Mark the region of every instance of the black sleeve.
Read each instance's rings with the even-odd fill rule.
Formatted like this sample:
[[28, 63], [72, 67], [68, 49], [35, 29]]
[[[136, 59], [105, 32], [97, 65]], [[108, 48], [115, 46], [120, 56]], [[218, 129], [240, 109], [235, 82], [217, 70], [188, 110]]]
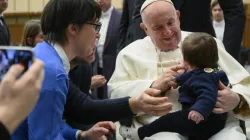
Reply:
[[186, 0], [172, 0], [173, 3], [176, 10], [180, 10], [183, 5], [185, 2], [184, 1]]
[[135, 0], [134, 6], [134, 10], [133, 17], [136, 18], [141, 17], [140, 10], [142, 6], [145, 1], [146, 0]]
[[65, 107], [64, 117], [66, 117], [66, 119], [70, 119], [75, 121], [79, 123], [87, 124], [91, 124], [95, 123], [99, 121], [117, 121], [123, 118], [133, 116], [133, 114], [130, 109], [128, 99], [129, 101], [129, 97], [127, 97], [116, 99], [97, 100], [93, 100], [88, 96], [82, 92], [70, 81], [69, 87], [69, 91], [67, 95], [67, 99]]
[[238, 60], [240, 49], [241, 44], [244, 30], [245, 27], [246, 15], [243, 2], [241, 1], [243, 0], [218, 0], [219, 3], [224, 14], [225, 24], [225, 28], [223, 42], [227, 51], [231, 55], [237, 60]]
[[71, 70], [70, 69], [69, 76], [69, 77], [73, 83], [74, 83], [77, 88], [78, 86], [80, 90], [88, 95], [90, 95], [89, 91], [91, 84], [92, 72], [92, 68], [91, 64], [87, 63], [88, 62], [83, 62], [82, 64], [77, 66]]
[[8, 44], [5, 39], [5, 38], [4, 34], [0, 31], [0, 45], [4, 45], [3, 46]]
[[[211, 14], [210, 5], [211, 0], [186, 0], [182, 3], [180, 0], [176, 0], [178, 1], [174, 3], [176, 4], [176, 7], [180, 9], [180, 26], [181, 30], [185, 31], [194, 32], [204, 32], [209, 34], [213, 36], [215, 36], [215, 32], [211, 21], [211, 17], [210, 12]], [[200, 6], [195, 6], [198, 5]]]
[[125, 42], [128, 28], [129, 24], [129, 20], [130, 16], [129, 18], [128, 0], [124, 0], [123, 3], [123, 9], [121, 19], [119, 30], [120, 33], [119, 40], [117, 47], [117, 53], [122, 49], [125, 47]]
[[11, 140], [10, 134], [9, 133], [6, 127], [0, 122], [0, 140]]

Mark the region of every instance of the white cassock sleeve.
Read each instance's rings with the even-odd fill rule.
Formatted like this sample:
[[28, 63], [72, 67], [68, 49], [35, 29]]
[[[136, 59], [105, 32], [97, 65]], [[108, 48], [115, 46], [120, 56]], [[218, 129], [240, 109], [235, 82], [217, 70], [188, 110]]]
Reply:
[[[137, 73], [138, 67], [140, 66], [136, 67], [134, 62], [137, 61], [141, 61], [139, 60], [135, 60], [138, 58], [130, 57], [129, 55], [125, 55], [122, 51], [118, 54], [116, 62], [116, 67], [114, 72], [111, 78], [108, 83], [108, 91], [110, 98], [116, 98], [128, 96], [133, 97], [135, 97], [139, 95], [144, 91], [150, 87], [154, 80], [148, 79], [139, 79]], [[141, 71], [142, 73], [144, 72], [142, 71]]]
[[[221, 68], [227, 75], [229, 79], [229, 80], [233, 87], [232, 90], [237, 93], [243, 96], [246, 101], [247, 101], [248, 105], [250, 105], [250, 78], [249, 74], [244, 67], [243, 67], [228, 53], [226, 51], [223, 44], [220, 40], [216, 39], [218, 45], [219, 61], [219, 65]], [[243, 120], [248, 119], [249, 119], [250, 116], [245, 116], [237, 115], [236, 117]]]

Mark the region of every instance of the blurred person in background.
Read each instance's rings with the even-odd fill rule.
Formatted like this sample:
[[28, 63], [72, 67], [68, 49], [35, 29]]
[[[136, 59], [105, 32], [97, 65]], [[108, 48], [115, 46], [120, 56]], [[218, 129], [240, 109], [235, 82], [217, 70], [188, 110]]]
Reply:
[[212, 0], [211, 6], [212, 14], [213, 25], [215, 32], [216, 37], [222, 41], [223, 41], [224, 32], [225, 28], [225, 24], [223, 12], [217, 0]]
[[3, 16], [3, 12], [8, 8], [8, 0], [0, 0], [0, 45], [9, 46], [11, 44], [11, 40], [10, 33], [8, 26]]
[[27, 21], [24, 27], [23, 31], [22, 46], [26, 46], [35, 47], [36, 44], [44, 41], [43, 33], [42, 32], [41, 28], [41, 24], [40, 20], [31, 20]]
[[96, 0], [96, 1], [99, 5], [102, 11], [102, 13], [100, 19], [99, 19], [102, 24], [102, 26], [100, 32], [100, 38], [97, 47], [97, 57], [95, 63], [98, 63], [92, 68], [96, 69], [97, 73], [94, 73], [94, 75], [100, 75], [100, 79], [101, 77], [105, 82], [105, 86], [97, 89], [97, 96], [99, 99], [103, 99], [108, 98], [106, 82], [109, 81], [109, 80], [112, 75], [115, 68], [116, 54], [117, 45], [119, 37], [119, 29], [121, 17], [121, 11], [117, 10], [116, 8], [112, 6], [112, 0]]

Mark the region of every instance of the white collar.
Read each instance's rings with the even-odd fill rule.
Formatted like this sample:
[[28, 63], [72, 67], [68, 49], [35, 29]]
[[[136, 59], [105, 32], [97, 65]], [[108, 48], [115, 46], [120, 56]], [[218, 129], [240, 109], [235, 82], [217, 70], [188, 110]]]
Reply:
[[70, 69], [70, 65], [69, 60], [65, 52], [61, 46], [59, 45], [61, 44], [56, 43], [54, 44], [53, 45], [54, 49], [55, 49], [59, 56], [62, 60], [64, 68], [67, 73], [69, 73]]
[[110, 16], [112, 12], [114, 7], [112, 5], [106, 12], [102, 12], [102, 16]]
[[214, 20], [213, 21], [214, 26], [223, 26], [225, 23], [225, 21], [223, 20], [219, 22], [218, 22]]

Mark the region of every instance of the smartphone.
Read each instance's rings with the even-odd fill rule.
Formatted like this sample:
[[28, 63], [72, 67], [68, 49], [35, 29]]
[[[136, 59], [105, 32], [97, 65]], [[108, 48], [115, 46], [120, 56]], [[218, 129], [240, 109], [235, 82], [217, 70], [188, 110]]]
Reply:
[[19, 64], [25, 67], [23, 73], [28, 70], [29, 66], [31, 65], [33, 61], [34, 55], [33, 51], [31, 47], [13, 46], [0, 46], [0, 82], [4, 76], [7, 72], [11, 66], [11, 65], [15, 64]]

